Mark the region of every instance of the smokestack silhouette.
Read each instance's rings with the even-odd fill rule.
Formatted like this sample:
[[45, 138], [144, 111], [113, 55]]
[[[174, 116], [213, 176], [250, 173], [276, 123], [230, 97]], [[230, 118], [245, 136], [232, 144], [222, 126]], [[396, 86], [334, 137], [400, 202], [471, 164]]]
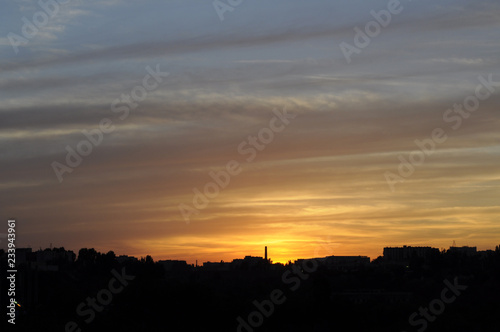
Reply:
[[268, 258], [267, 255], [267, 246], [265, 246], [265, 258], [266, 262]]

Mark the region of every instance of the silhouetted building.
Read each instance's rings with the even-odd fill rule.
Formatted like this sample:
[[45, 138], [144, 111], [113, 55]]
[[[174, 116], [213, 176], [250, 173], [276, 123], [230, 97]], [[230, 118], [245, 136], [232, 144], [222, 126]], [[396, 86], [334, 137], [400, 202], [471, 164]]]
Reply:
[[372, 290], [369, 289], [365, 290], [348, 290], [341, 292], [331, 294], [333, 298], [341, 298], [355, 304], [379, 303], [390, 304], [396, 304], [409, 303], [412, 299], [414, 295], [410, 292], [399, 292], [379, 290], [376, 289]]
[[73, 251], [69, 251], [62, 249], [55, 248], [51, 250], [48, 249], [36, 251], [36, 267], [41, 270], [52, 271], [56, 271], [62, 266], [71, 264], [75, 261], [76, 257], [75, 253]]
[[26, 265], [30, 269], [37, 269], [41, 271], [58, 271], [61, 266], [72, 264], [75, 260], [76, 256], [73, 251], [64, 250], [64, 248], [59, 248], [40, 250], [33, 252], [31, 248], [16, 248], [16, 265]]
[[231, 268], [236, 269], [252, 270], [266, 266], [267, 261], [263, 258], [262, 257], [250, 256], [245, 256], [245, 258], [243, 259], [234, 259], [231, 263]]
[[262, 257], [250, 256], [245, 256], [243, 262], [247, 264], [247, 266], [251, 268], [255, 267], [264, 263], [264, 259]]
[[231, 263], [227, 263], [222, 261], [218, 263], [216, 262], [204, 262], [203, 264], [203, 268], [207, 271], [229, 271], [231, 268]]
[[25, 263], [34, 261], [36, 258], [32, 251], [32, 248], [16, 248], [16, 265], [18, 266]]
[[136, 257], [124, 255], [121, 255], [116, 257], [116, 261], [121, 264], [127, 262], [138, 262], [138, 259]]
[[[320, 266], [323, 266], [329, 270], [341, 270], [346, 271], [351, 270], [355, 270], [366, 267], [370, 266], [370, 257], [364, 256], [329, 256], [321, 258], [313, 258]], [[306, 259], [298, 259], [295, 263], [301, 265]]]
[[188, 269], [189, 265], [187, 265], [186, 261], [174, 260], [161, 260], [157, 262], [157, 263], [163, 267], [165, 271], [169, 272], [176, 271], [185, 271]]
[[495, 252], [494, 250], [486, 250], [482, 251], [477, 251], [477, 253], [481, 256], [479, 257], [483, 258], [490, 256], [493, 256]]
[[331, 269], [352, 269], [369, 266], [370, 262], [370, 258], [366, 256], [329, 256], [325, 258], [324, 262], [327, 267]]
[[470, 247], [466, 246], [458, 247], [451, 246], [448, 251], [448, 253], [455, 254], [464, 255], [468, 257], [473, 256], [476, 254], [477, 254], [477, 247]]
[[242, 259], [234, 259], [231, 263], [233, 268], [238, 269], [242, 268], [244, 265], [244, 260]]
[[439, 255], [439, 249], [430, 247], [414, 247], [406, 245], [402, 247], [385, 247], [383, 253], [383, 257], [387, 262], [398, 263], [407, 263], [413, 258], [421, 258], [425, 260], [433, 255]]

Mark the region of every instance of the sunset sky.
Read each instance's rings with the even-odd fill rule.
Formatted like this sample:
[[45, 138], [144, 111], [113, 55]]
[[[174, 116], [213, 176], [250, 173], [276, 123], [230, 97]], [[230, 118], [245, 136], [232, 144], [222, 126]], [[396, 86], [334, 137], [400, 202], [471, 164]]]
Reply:
[[[385, 246], [411, 245], [447, 248], [453, 244], [477, 246], [479, 250], [492, 249], [500, 243], [500, 82], [500, 4], [497, 0], [481, 1], [449, 0], [401, 0], [397, 13], [347, 61], [340, 44], [355, 46], [356, 27], [361, 30], [392, 1], [246, 0], [219, 15], [211, 0], [126, 1], [119, 0], [67, 1], [45, 21], [37, 1], [19, 0], [2, 3], [0, 28], [0, 214], [5, 234], [9, 217], [17, 220], [17, 247], [45, 248], [51, 245], [77, 251], [83, 247], [129, 255], [203, 262], [263, 255], [266, 244], [273, 262], [331, 255], [365, 255], [375, 259]], [[186, 222], [178, 206], [193, 206], [194, 193], [214, 181], [209, 172], [220, 172], [233, 159], [242, 170]], [[113, 126], [81, 161], [58, 178], [54, 165], [66, 165], [67, 150], [88, 139], [81, 131], [95, 132], [103, 122]], [[411, 151], [420, 151], [414, 140], [429, 142], [436, 130], [448, 139], [434, 145], [433, 154], [413, 153], [426, 159], [408, 176], [401, 176], [400, 158], [409, 159]], [[241, 153], [242, 147], [249, 149], [249, 136], [258, 137], [259, 132], [269, 141], [254, 155]], [[475, 112], [452, 111], [466, 101], [480, 101]], [[284, 111], [290, 115], [285, 121], [272, 120], [282, 131], [269, 131], [270, 121]], [[30, 36], [26, 22], [33, 24], [34, 16], [43, 22]], [[389, 173], [406, 180], [391, 185], [385, 180]], [[132, 94], [140, 97], [137, 102], [125, 99]]]

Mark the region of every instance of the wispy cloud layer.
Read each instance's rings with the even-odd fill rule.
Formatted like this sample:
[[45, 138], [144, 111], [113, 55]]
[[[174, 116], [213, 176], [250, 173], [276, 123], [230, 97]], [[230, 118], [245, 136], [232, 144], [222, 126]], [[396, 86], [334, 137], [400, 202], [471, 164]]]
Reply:
[[[492, 74], [493, 82], [500, 82], [498, 63], [499, 5], [493, 1], [446, 1], [438, 5], [430, 1], [404, 2], [405, 9], [351, 64], [347, 64], [338, 45], [343, 41], [352, 42], [355, 26], [363, 26], [370, 18], [370, 10], [381, 10], [388, 4], [384, 1], [343, 3], [316, 1], [249, 2], [237, 8], [221, 23], [209, 1], [152, 1], [145, 6], [118, 1], [73, 3], [61, 7], [58, 15], [16, 55], [5, 36], [22, 28], [21, 18], [40, 9], [23, 2], [8, 6], [13, 15], [1, 24], [0, 51], [4, 60], [0, 66], [0, 203], [5, 216], [18, 218], [20, 245], [45, 246], [50, 243], [75, 249], [85, 246], [137, 255], [153, 254], [155, 258], [218, 260], [260, 254], [263, 244], [273, 248], [276, 261], [312, 256], [319, 240], [328, 234], [335, 243], [335, 254], [363, 254], [375, 257], [385, 245], [419, 244], [446, 247], [454, 241], [486, 248], [498, 244], [499, 184], [498, 162], [500, 157], [498, 92], [488, 98], [455, 131], [442, 115], [474, 92], [481, 76]], [[230, 159], [241, 162], [243, 171], [186, 226], [177, 205], [191, 202], [194, 189], [211, 182], [210, 171], [222, 169]], [[417, 148], [414, 141], [429, 138], [435, 128], [442, 128], [449, 137], [405, 182], [397, 184], [397, 193], [391, 192], [383, 175], [387, 171], [397, 172], [400, 155], [407, 156]], [[66, 145], [75, 148], [85, 137], [81, 130], [95, 130], [103, 118], [109, 118], [116, 127], [60, 184], [50, 163], [66, 161]], [[238, 145], [269, 124], [273, 109], [286, 107], [298, 117], [248, 164], [238, 150]], [[170, 75], [122, 121], [111, 105], [143, 82], [146, 66], [157, 66]]]

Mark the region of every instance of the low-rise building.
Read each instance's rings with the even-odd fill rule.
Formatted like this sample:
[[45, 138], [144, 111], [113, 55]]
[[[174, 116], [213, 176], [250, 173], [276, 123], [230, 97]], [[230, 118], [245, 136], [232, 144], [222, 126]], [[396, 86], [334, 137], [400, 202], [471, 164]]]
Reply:
[[477, 247], [473, 247], [465, 246], [459, 247], [451, 246], [448, 251], [448, 253], [460, 255], [464, 255], [468, 257], [469, 257], [473, 256], [477, 254]]
[[383, 256], [386, 262], [395, 263], [407, 263], [413, 258], [420, 258], [425, 260], [431, 257], [439, 255], [439, 249], [431, 247], [414, 247], [406, 245], [402, 247], [385, 247], [383, 251]]

